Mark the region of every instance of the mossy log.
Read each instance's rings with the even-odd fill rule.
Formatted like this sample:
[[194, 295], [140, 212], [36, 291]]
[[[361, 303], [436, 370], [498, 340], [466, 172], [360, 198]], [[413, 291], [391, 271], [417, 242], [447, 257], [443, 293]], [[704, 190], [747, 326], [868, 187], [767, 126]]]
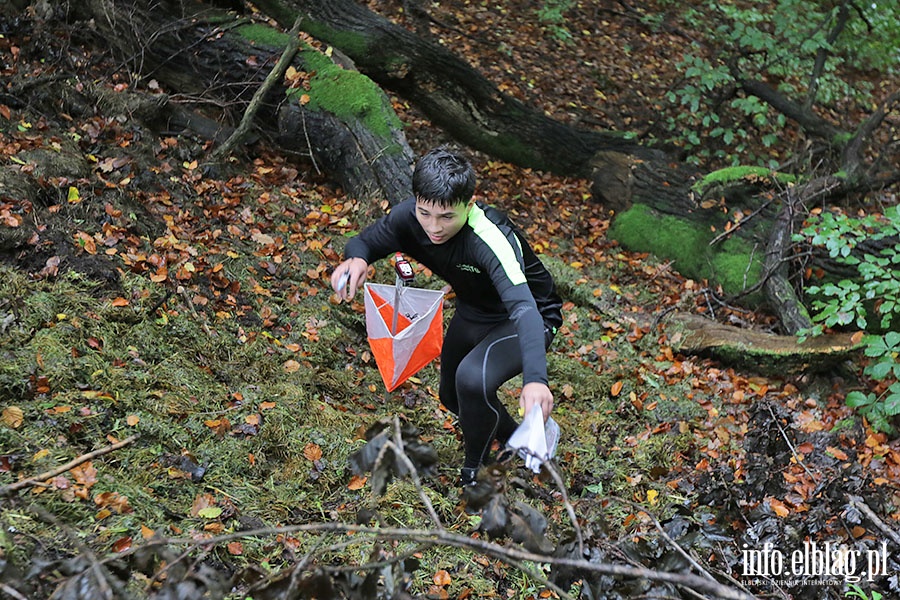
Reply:
[[596, 166], [604, 167], [602, 176], [614, 182], [624, 178], [632, 158], [648, 160], [661, 157], [661, 153], [630, 140], [622, 132], [594, 131], [572, 127], [548, 117], [541, 112], [502, 92], [477, 70], [443, 46], [391, 22], [353, 0], [259, 0], [254, 4], [288, 28], [298, 12], [304, 16], [303, 28], [311, 35], [337, 48], [350, 57], [361, 71], [382, 86], [410, 101], [432, 121], [462, 143], [496, 157], [522, 166], [568, 175], [588, 177]]
[[714, 213], [693, 212], [678, 216], [662, 212], [654, 206], [635, 203], [630, 209], [616, 216], [607, 234], [629, 250], [650, 253], [673, 262], [673, 267], [685, 276], [699, 281], [706, 280], [713, 286], [719, 285], [727, 297], [735, 297], [752, 289], [743, 299], [744, 303], [760, 305], [766, 300], [759, 288], [765, 252], [765, 238], [757, 235], [731, 236], [716, 244], [710, 244], [717, 235], [723, 231], [724, 220]]
[[[116, 57], [132, 63], [132, 69], [147, 80], [154, 79], [164, 88], [185, 97], [201, 97], [216, 100], [223, 108], [215, 117], [220, 123], [235, 124], [281, 55], [287, 42], [286, 35], [274, 28], [248, 20], [204, 2], [133, 0], [89, 0], [82, 9], [111, 45]], [[289, 89], [283, 81], [273, 86], [258, 112], [257, 124], [264, 134], [289, 149], [309, 155], [316, 168], [322, 169], [352, 197], [385, 199], [394, 204], [408, 196], [413, 156], [388, 98], [373, 81], [354, 70], [351, 63], [338, 64], [338, 56], [326, 56], [305, 43], [291, 65], [302, 75], [301, 88]]]
[[792, 373], [826, 371], [849, 359], [862, 348], [860, 333], [831, 334], [808, 338], [801, 342], [799, 337], [772, 334], [733, 327], [698, 315], [686, 313], [673, 313], [666, 320], [666, 326], [669, 331], [669, 341], [675, 351], [687, 354], [708, 354], [730, 365], [738, 365], [762, 374], [781, 375]]
[[[686, 277], [707, 282], [713, 290], [720, 289], [728, 302], [756, 308], [768, 308], [781, 319], [784, 333], [792, 334], [810, 325], [809, 315], [797, 296], [798, 282], [806, 280], [809, 272], [818, 281], [860, 278], [856, 270], [818, 250], [797, 252], [790, 234], [799, 229], [806, 206], [829, 199], [827, 194], [840, 194], [845, 182], [837, 177], [827, 176], [804, 182], [796, 182], [784, 175], [754, 168], [728, 169], [704, 176], [690, 166], [643, 163], [633, 171], [631, 203], [621, 203], [607, 234], [631, 251], [651, 253], [660, 259], [672, 261], [673, 267]], [[859, 259], [865, 254], [877, 255], [884, 246], [897, 243], [896, 239], [864, 240], [852, 253]]]

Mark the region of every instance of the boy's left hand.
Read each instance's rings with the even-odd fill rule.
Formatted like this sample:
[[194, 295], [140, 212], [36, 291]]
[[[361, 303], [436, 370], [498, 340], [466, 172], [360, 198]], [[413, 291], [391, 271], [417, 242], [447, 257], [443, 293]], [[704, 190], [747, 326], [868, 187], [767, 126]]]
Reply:
[[520, 399], [520, 406], [524, 414], [528, 414], [531, 408], [536, 404], [541, 406], [544, 422], [548, 419], [553, 408], [554, 401], [552, 393], [547, 385], [539, 382], [532, 382], [524, 385], [521, 392]]

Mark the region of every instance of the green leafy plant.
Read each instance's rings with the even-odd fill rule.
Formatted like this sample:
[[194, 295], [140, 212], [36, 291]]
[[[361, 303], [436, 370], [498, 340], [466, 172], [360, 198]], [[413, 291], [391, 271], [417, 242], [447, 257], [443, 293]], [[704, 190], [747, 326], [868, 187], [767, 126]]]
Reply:
[[[888, 72], [895, 71], [897, 62], [896, 41], [900, 33], [896, 26], [897, 10], [880, 4], [868, 5], [849, 15], [843, 28], [836, 26], [842, 19], [839, 6], [807, 0], [779, 0], [775, 4], [726, 3], [711, 0], [692, 4], [679, 15], [686, 27], [699, 33], [696, 43], [686, 47], [677, 66], [684, 78], [666, 93], [666, 99], [682, 109], [665, 121], [671, 142], [688, 150], [693, 162], [713, 157], [727, 164], [752, 163], [773, 168], [777, 163], [771, 150], [778, 145], [786, 124], [786, 118], [759, 98], [741, 90], [740, 80], [776, 81], [777, 92], [796, 101], [832, 107], [847, 98], [863, 104], [873, 88], [850, 83], [842, 74], [848, 69], [884, 65]], [[808, 75], [814, 72], [823, 51], [829, 58], [810, 89]], [[648, 17], [649, 26], [659, 25]]]
[[876, 591], [872, 591], [870, 596], [859, 586], [855, 584], [849, 584], [851, 589], [844, 593], [846, 598], [858, 598], [861, 600], [882, 600], [883, 596], [882, 594]]
[[573, 38], [572, 34], [565, 25], [566, 20], [564, 13], [574, 5], [574, 0], [545, 0], [536, 12], [539, 20], [553, 37], [562, 42], [570, 42]]
[[[838, 262], [855, 268], [860, 276], [859, 280], [846, 279], [809, 287], [807, 291], [812, 297], [813, 319], [817, 324], [806, 334], [819, 335], [825, 328], [852, 325], [864, 330], [873, 324], [876, 329], [884, 331], [900, 323], [900, 244], [894, 240], [900, 239], [900, 206], [887, 209], [882, 217], [870, 216], [857, 218], [831, 213], [821, 214], [795, 237], [827, 250], [831, 258]], [[864, 353], [870, 360], [863, 373], [876, 382], [884, 382], [879, 393], [858, 391], [847, 393], [846, 404], [860, 411], [878, 431], [893, 432], [892, 418], [900, 413], [900, 333], [890, 330], [883, 333], [868, 334], [863, 337]], [[853, 253], [864, 239], [873, 242], [891, 240], [895, 243], [881, 244], [881, 248], [873, 253], [866, 252], [859, 257]]]

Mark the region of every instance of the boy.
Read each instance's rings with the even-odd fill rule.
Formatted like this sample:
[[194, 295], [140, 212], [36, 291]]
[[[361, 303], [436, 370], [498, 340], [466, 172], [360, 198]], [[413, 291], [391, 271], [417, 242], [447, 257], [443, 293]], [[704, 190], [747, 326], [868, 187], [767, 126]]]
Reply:
[[[448, 282], [456, 294], [457, 308], [446, 333], [440, 358], [440, 402], [458, 417], [465, 444], [465, 460], [461, 473], [461, 485], [473, 484], [478, 467], [485, 462], [494, 438], [504, 444], [518, 426], [497, 397], [499, 386], [519, 373], [524, 375], [519, 403], [526, 415], [533, 405], [540, 405], [546, 421], [553, 407], [553, 396], [548, 386], [546, 351], [561, 321], [561, 303], [551, 277], [522, 236], [505, 215], [474, 201], [475, 171], [465, 158], [439, 147], [418, 160], [413, 175], [414, 198], [402, 202], [346, 244], [344, 261], [333, 271], [331, 282], [340, 299], [350, 300], [366, 279], [368, 264], [397, 251], [412, 257]], [[349, 279], [339, 291], [339, 281], [349, 273]]]

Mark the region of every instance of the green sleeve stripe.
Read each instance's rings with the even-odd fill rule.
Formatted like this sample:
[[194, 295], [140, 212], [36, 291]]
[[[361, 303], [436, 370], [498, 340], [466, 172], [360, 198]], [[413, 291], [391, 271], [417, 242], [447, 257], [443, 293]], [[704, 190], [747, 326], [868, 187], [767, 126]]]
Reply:
[[468, 215], [468, 223], [478, 237], [483, 240], [498, 258], [507, 276], [514, 286], [527, 282], [526, 278], [519, 263], [514, 250], [509, 241], [496, 224], [491, 221], [480, 207], [473, 205]]

